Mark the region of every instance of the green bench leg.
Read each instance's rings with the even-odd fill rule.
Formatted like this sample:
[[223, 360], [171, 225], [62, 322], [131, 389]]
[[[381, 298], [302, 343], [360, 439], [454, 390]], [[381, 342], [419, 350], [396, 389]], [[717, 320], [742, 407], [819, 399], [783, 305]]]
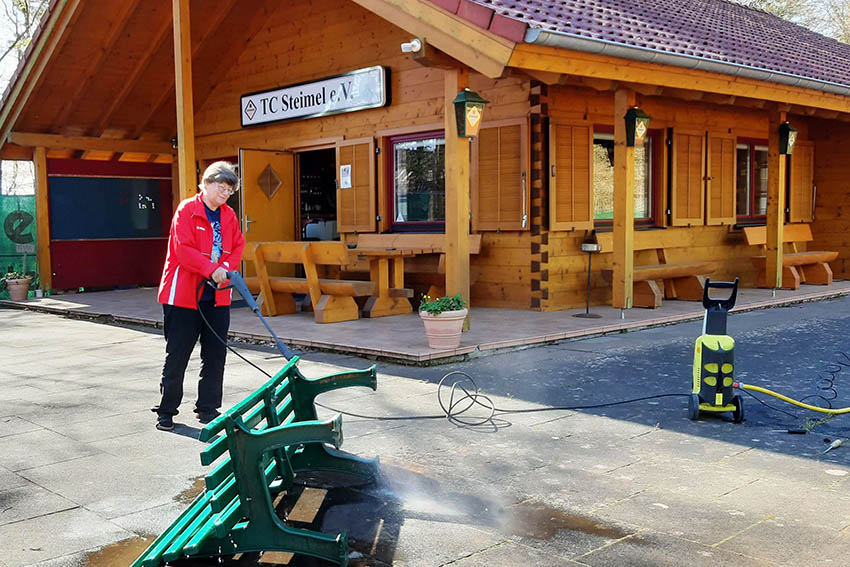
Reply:
[[289, 456], [292, 467], [295, 472], [305, 472], [316, 471], [335, 472], [354, 475], [371, 481], [377, 479], [379, 475], [379, 459], [365, 459], [352, 454], [337, 450], [322, 444], [310, 443]]

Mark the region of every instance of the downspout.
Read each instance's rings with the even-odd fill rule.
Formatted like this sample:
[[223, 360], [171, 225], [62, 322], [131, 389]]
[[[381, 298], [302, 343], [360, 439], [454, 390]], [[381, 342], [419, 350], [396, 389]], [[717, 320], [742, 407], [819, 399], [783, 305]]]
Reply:
[[796, 75], [739, 64], [706, 59], [688, 55], [678, 54], [647, 48], [620, 44], [608, 40], [590, 39], [573, 34], [542, 30], [538, 28], [529, 28], [526, 32], [525, 43], [573, 50], [649, 63], [653, 63], [722, 74], [797, 87], [846, 96], [850, 96], [850, 87], [837, 83], [807, 78]]

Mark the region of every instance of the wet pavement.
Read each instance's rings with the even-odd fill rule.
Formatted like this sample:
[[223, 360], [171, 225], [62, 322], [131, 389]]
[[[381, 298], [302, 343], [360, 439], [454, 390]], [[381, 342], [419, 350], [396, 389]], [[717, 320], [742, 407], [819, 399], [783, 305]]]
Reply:
[[[492, 421], [461, 428], [442, 419], [384, 421], [344, 415], [345, 450], [381, 461], [381, 480], [371, 485], [350, 484], [343, 478], [309, 476], [279, 502], [277, 509], [295, 524], [325, 531], [349, 530], [351, 566], [557, 566], [778, 566], [847, 565], [850, 557], [850, 443], [823, 454], [831, 441], [850, 438], [850, 417], [825, 418], [770, 398], [745, 396], [746, 422], [735, 425], [727, 415], [687, 419], [693, 344], [701, 323], [694, 322], [548, 345], [426, 369], [379, 363], [378, 391], [356, 388], [327, 393], [319, 401], [335, 409], [376, 417], [439, 414], [437, 382], [450, 371], [466, 372], [499, 410]], [[99, 567], [128, 565], [185, 507], [201, 489], [199, 426], [190, 411], [199, 361], [196, 353], [187, 372], [186, 395], [174, 434], [156, 431], [149, 408], [155, 401], [164, 343], [157, 331], [114, 326], [25, 311], [0, 309], [0, 521], [0, 567]], [[850, 297], [730, 316], [728, 332], [736, 338], [736, 378], [818, 404], [829, 397], [834, 407], [850, 406], [850, 361], [837, 352], [849, 353]], [[229, 354], [224, 405], [236, 403], [265, 380], [254, 368]], [[346, 355], [306, 352], [299, 366], [308, 377], [328, 374], [342, 367], [364, 368], [372, 362]], [[319, 562], [285, 554], [249, 555], [225, 561], [224, 565], [315, 566]], [[266, 347], [238, 351], [269, 373], [278, 369], [283, 361]], [[621, 405], [586, 407], [648, 396], [658, 397]], [[182, 562], [182, 566], [217, 565], [215, 561]], [[476, 407], [472, 417], [486, 417], [486, 410]]]

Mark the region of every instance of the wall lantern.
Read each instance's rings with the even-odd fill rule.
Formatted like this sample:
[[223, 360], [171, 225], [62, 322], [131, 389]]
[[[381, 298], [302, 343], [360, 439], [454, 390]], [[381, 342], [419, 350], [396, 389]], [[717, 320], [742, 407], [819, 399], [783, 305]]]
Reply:
[[783, 155], [792, 155], [797, 137], [797, 130], [791, 126], [788, 122], [785, 122], [779, 126], [779, 153]]
[[467, 137], [471, 138], [477, 136], [483, 116], [484, 107], [489, 101], [485, 100], [477, 93], [466, 88], [459, 92], [454, 100], [458, 137]]
[[625, 116], [626, 128], [626, 145], [630, 147], [639, 146], [643, 146], [644, 141], [648, 131], [648, 128], [651, 117], [636, 106], [631, 108], [627, 111]]

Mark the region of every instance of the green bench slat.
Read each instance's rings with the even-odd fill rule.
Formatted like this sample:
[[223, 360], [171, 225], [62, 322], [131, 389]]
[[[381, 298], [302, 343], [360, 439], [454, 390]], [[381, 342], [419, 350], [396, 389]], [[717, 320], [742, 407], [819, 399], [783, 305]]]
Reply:
[[209, 521], [214, 515], [210, 506], [208, 503], [182, 533], [177, 536], [162, 556], [165, 561], [173, 561], [180, 558], [182, 555], [183, 548], [186, 544], [202, 525]]
[[240, 414], [247, 408], [253, 407], [258, 401], [262, 400], [265, 390], [270, 387], [278, 387], [284, 380], [288, 380], [289, 373], [293, 371], [300, 357], [294, 356], [288, 362], [276, 375], [250, 395], [223, 414], [212, 421], [202, 429], [199, 435], [199, 440], [203, 442], [209, 441], [224, 429], [225, 415], [231, 415]]
[[160, 567], [162, 555], [169, 546], [170, 542], [180, 534], [194, 519], [203, 509], [208, 503], [211, 495], [205, 492], [199, 495], [185, 511], [173, 522], [171, 526], [156, 539], [148, 548], [130, 567]]

